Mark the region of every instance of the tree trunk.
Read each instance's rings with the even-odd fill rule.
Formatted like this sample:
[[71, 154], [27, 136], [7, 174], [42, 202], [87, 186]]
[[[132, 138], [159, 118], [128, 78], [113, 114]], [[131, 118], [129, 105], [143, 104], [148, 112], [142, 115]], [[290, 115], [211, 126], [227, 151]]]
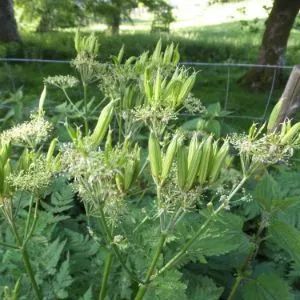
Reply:
[[38, 25], [36, 29], [36, 32], [42, 33], [47, 32], [49, 32], [51, 28], [50, 21], [47, 15], [49, 14], [46, 12], [44, 12], [41, 17]]
[[119, 33], [121, 21], [121, 17], [120, 13], [116, 13], [112, 15], [111, 21], [109, 25], [110, 25], [110, 31], [112, 35], [118, 35]]
[[14, 14], [13, 1], [14, 0], [0, 0], [0, 41], [5, 42], [10, 42], [15, 41], [19, 42], [21, 40], [18, 31], [17, 25]]
[[[264, 65], [277, 65], [282, 66], [285, 62], [285, 53], [290, 32], [300, 8], [300, 0], [274, 0], [274, 3], [270, 13], [265, 23], [266, 27], [263, 37], [261, 46], [257, 63]], [[242, 77], [240, 81], [250, 87], [258, 89], [268, 87], [273, 80], [274, 73], [274, 69], [266, 68], [252, 68]], [[278, 68], [277, 70], [277, 82], [280, 77]]]

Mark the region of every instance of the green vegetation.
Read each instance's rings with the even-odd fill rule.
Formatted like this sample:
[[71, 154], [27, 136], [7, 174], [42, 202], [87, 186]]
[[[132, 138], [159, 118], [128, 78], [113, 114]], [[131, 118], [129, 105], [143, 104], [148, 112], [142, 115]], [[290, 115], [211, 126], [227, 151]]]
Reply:
[[[172, 41], [180, 46], [181, 61], [228, 62], [239, 62], [254, 63], [257, 55], [263, 22], [252, 22], [248, 23], [259, 27], [259, 31], [253, 31], [243, 23], [235, 22], [226, 24], [210, 26], [198, 29], [183, 30], [175, 34], [161, 36], [164, 45]], [[23, 34], [24, 43], [21, 45], [13, 44], [2, 46], [3, 56], [33, 58], [68, 60], [74, 56], [75, 52], [73, 45], [74, 32], [51, 32], [42, 34], [32, 33]], [[26, 101], [35, 99], [40, 89], [43, 78], [55, 74], [66, 74], [71, 71], [67, 64], [26, 63], [24, 64], [9, 63], [0, 70], [0, 80], [3, 86], [7, 86], [9, 90], [22, 86]], [[102, 63], [109, 61], [112, 55], [116, 55], [121, 47], [125, 47], [125, 58], [138, 55], [147, 50], [153, 50], [161, 35], [140, 32], [133, 34], [122, 34], [118, 36], [107, 36], [103, 33], [95, 33], [100, 40], [99, 59]], [[270, 90], [251, 92], [237, 84], [237, 80], [246, 72], [247, 68], [232, 68], [230, 75], [230, 88], [228, 96], [229, 101], [228, 110], [232, 111], [234, 115], [262, 117]], [[220, 102], [223, 106], [226, 98], [227, 68], [217, 67], [192, 67], [198, 72], [195, 93], [201, 100], [205, 104]], [[287, 55], [287, 63], [291, 65], [297, 62], [300, 52], [297, 42], [300, 32], [295, 28], [290, 39]], [[252, 120], [242, 120], [228, 119], [228, 124], [244, 129]], [[278, 99], [282, 89], [277, 89], [273, 94], [272, 103]], [[51, 93], [51, 97], [56, 104], [60, 103], [59, 99], [55, 101], [55, 94]], [[283, 72], [285, 77], [289, 75], [289, 70]]]
[[[274, 131], [279, 112], [275, 109], [268, 124], [253, 124], [243, 133], [232, 132], [228, 135], [220, 130], [224, 123], [219, 118], [227, 114], [216, 104], [205, 107], [194, 92], [197, 73], [178, 64], [180, 57], [178, 47], [173, 43], [164, 48], [160, 40], [153, 51], [146, 52], [134, 58], [126, 58], [124, 47], [111, 60], [111, 64], [102, 64], [97, 59], [99, 45], [94, 35], [84, 36], [77, 33], [75, 39], [76, 56], [71, 65], [72, 74], [48, 76], [44, 81], [45, 86], [28, 119], [21, 122], [18, 114], [23, 108], [21, 91], [14, 93], [7, 104], [14, 103], [12, 112], [6, 116], [8, 130], [2, 130], [0, 136], [0, 216], [1, 226], [0, 257], [2, 264], [0, 286], [0, 294], [3, 299], [113, 299], [128, 300], [165, 299], [252, 300], [257, 297], [261, 299], [288, 300], [299, 296], [300, 233], [299, 220], [299, 167], [291, 159], [300, 147], [300, 124], [286, 121]], [[192, 116], [187, 121], [180, 117], [185, 114]], [[8, 124], [12, 122], [18, 122], [12, 127]]]

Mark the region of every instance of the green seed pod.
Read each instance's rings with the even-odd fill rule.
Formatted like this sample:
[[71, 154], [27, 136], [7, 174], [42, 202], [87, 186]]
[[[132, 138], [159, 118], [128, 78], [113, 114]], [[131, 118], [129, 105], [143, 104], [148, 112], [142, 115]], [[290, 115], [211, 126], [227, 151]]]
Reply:
[[161, 89], [161, 78], [160, 69], [158, 68], [155, 80], [154, 89], [154, 101], [155, 105], [157, 105], [160, 99]]
[[207, 179], [209, 162], [211, 158], [212, 142], [212, 136], [209, 136], [204, 143], [203, 148], [200, 166], [199, 169], [199, 182], [201, 185], [204, 184]]
[[124, 191], [124, 179], [123, 175], [122, 175], [118, 173], [117, 175], [116, 173], [115, 180], [116, 184], [119, 191], [122, 192]]
[[[203, 143], [199, 144], [195, 146], [193, 142], [190, 146], [190, 147], [194, 148], [191, 150], [193, 151], [191, 155], [190, 162], [188, 165], [188, 172], [186, 180], [185, 189], [186, 190], [190, 190], [194, 184], [199, 171], [199, 168], [201, 160], [203, 149], [202, 151]], [[189, 153], [190, 155], [190, 150]]]
[[283, 99], [280, 99], [274, 107], [270, 115], [267, 126], [267, 130], [269, 131], [273, 130], [276, 125], [282, 107], [283, 101]]
[[190, 168], [190, 165], [193, 157], [199, 146], [198, 138], [196, 133], [195, 133], [192, 138], [189, 145], [188, 150], [188, 168]]
[[111, 102], [103, 108], [98, 119], [98, 121], [94, 130], [91, 136], [90, 135], [91, 143], [94, 147], [98, 147], [102, 141], [108, 129], [110, 123], [112, 119], [114, 109], [113, 102]]
[[162, 183], [167, 178], [173, 162], [177, 150], [178, 142], [178, 136], [175, 135], [168, 147], [166, 153], [163, 158], [162, 168], [162, 172], [161, 177]]
[[132, 185], [135, 172], [135, 165], [134, 161], [129, 161], [126, 165], [124, 172], [124, 190], [127, 191], [131, 186]]
[[4, 178], [3, 183], [2, 192], [5, 194], [9, 192], [9, 187], [6, 180], [5, 179], [9, 176], [11, 175], [12, 171], [11, 163], [10, 159], [8, 159], [4, 167], [3, 172], [3, 180]]
[[153, 132], [151, 132], [150, 135], [148, 144], [149, 158], [152, 176], [154, 177], [155, 181], [159, 181], [160, 176], [162, 171], [162, 160], [161, 151], [158, 139], [157, 138]]
[[57, 144], [58, 140], [57, 138], [54, 138], [51, 142], [48, 149], [47, 153], [46, 158], [47, 163], [50, 163], [53, 157], [54, 152]]
[[212, 168], [208, 171], [210, 171], [209, 178], [209, 182], [211, 183], [215, 181], [218, 177], [228, 155], [229, 149], [229, 145], [228, 141], [225, 141], [213, 159], [213, 163]]
[[44, 112], [43, 107], [44, 107], [44, 103], [46, 98], [46, 94], [47, 88], [45, 84], [41, 95], [39, 101], [39, 105], [38, 112], [39, 116], [42, 116]]
[[147, 68], [144, 73], [144, 78], [143, 82], [144, 86], [144, 90], [148, 103], [151, 103], [152, 97], [152, 90], [150, 84], [150, 70], [151, 69]]
[[300, 132], [300, 122], [299, 122], [295, 124], [287, 131], [287, 133], [282, 137], [281, 142], [283, 144], [287, 144], [292, 143], [296, 140], [295, 139], [299, 138]]
[[183, 190], [185, 185], [186, 180], [188, 171], [187, 154], [186, 147], [183, 145], [179, 145], [177, 151], [177, 182], [179, 187]]

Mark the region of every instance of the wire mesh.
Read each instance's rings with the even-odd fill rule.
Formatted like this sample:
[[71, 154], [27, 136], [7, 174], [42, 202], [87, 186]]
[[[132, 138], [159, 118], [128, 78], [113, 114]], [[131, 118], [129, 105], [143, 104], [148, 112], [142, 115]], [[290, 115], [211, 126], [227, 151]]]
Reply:
[[[293, 66], [264, 65], [256, 64], [234, 63], [219, 63], [197, 62], [183, 62], [180, 64], [198, 71], [198, 78], [194, 90], [194, 94], [206, 105], [211, 103], [220, 102], [224, 110], [232, 113], [225, 118], [250, 120], [255, 121], [263, 121], [267, 116], [272, 105], [279, 98], [281, 91], [275, 89], [275, 84], [279, 69], [286, 79]], [[24, 90], [24, 95], [28, 91], [35, 89], [35, 94], [39, 93], [36, 88], [39, 84], [42, 88], [44, 77], [61, 74], [64, 75], [73, 73], [69, 60], [28, 59], [24, 58], [0, 58], [0, 62], [3, 66], [0, 70], [0, 82], [2, 91], [7, 90], [15, 91], [22, 86]], [[254, 92], [248, 91], [238, 85], [237, 81], [248, 69], [253, 68], [270, 68], [273, 72], [272, 82], [269, 89], [263, 92]], [[0, 105], [2, 108], [4, 104]]]

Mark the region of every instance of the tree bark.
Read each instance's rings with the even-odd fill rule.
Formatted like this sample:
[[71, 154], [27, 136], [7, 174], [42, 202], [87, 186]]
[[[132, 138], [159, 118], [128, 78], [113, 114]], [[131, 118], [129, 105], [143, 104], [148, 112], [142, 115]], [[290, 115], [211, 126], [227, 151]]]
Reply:
[[47, 16], [48, 13], [46, 12], [44, 12], [41, 17], [38, 25], [36, 29], [36, 32], [42, 33], [49, 32], [51, 29], [50, 21], [48, 17]]
[[13, 4], [13, 0], [0, 0], [0, 41], [5, 42], [10, 42], [14, 41], [18, 42], [21, 41], [20, 36], [18, 32], [17, 24], [15, 19], [14, 12]]
[[[296, 17], [300, 8], [300, 0], [274, 0], [273, 6], [269, 15], [265, 23], [266, 27], [263, 36], [257, 63], [263, 65], [284, 65], [285, 61], [285, 54], [290, 33]], [[242, 84], [258, 89], [268, 87], [273, 80], [274, 73], [274, 69], [266, 68], [252, 68], [240, 80]], [[279, 74], [281, 73], [277, 69], [277, 83], [280, 78]]]
[[116, 13], [112, 15], [111, 21], [109, 25], [110, 25], [110, 30], [112, 35], [118, 35], [119, 33], [121, 21], [121, 17], [120, 13]]

